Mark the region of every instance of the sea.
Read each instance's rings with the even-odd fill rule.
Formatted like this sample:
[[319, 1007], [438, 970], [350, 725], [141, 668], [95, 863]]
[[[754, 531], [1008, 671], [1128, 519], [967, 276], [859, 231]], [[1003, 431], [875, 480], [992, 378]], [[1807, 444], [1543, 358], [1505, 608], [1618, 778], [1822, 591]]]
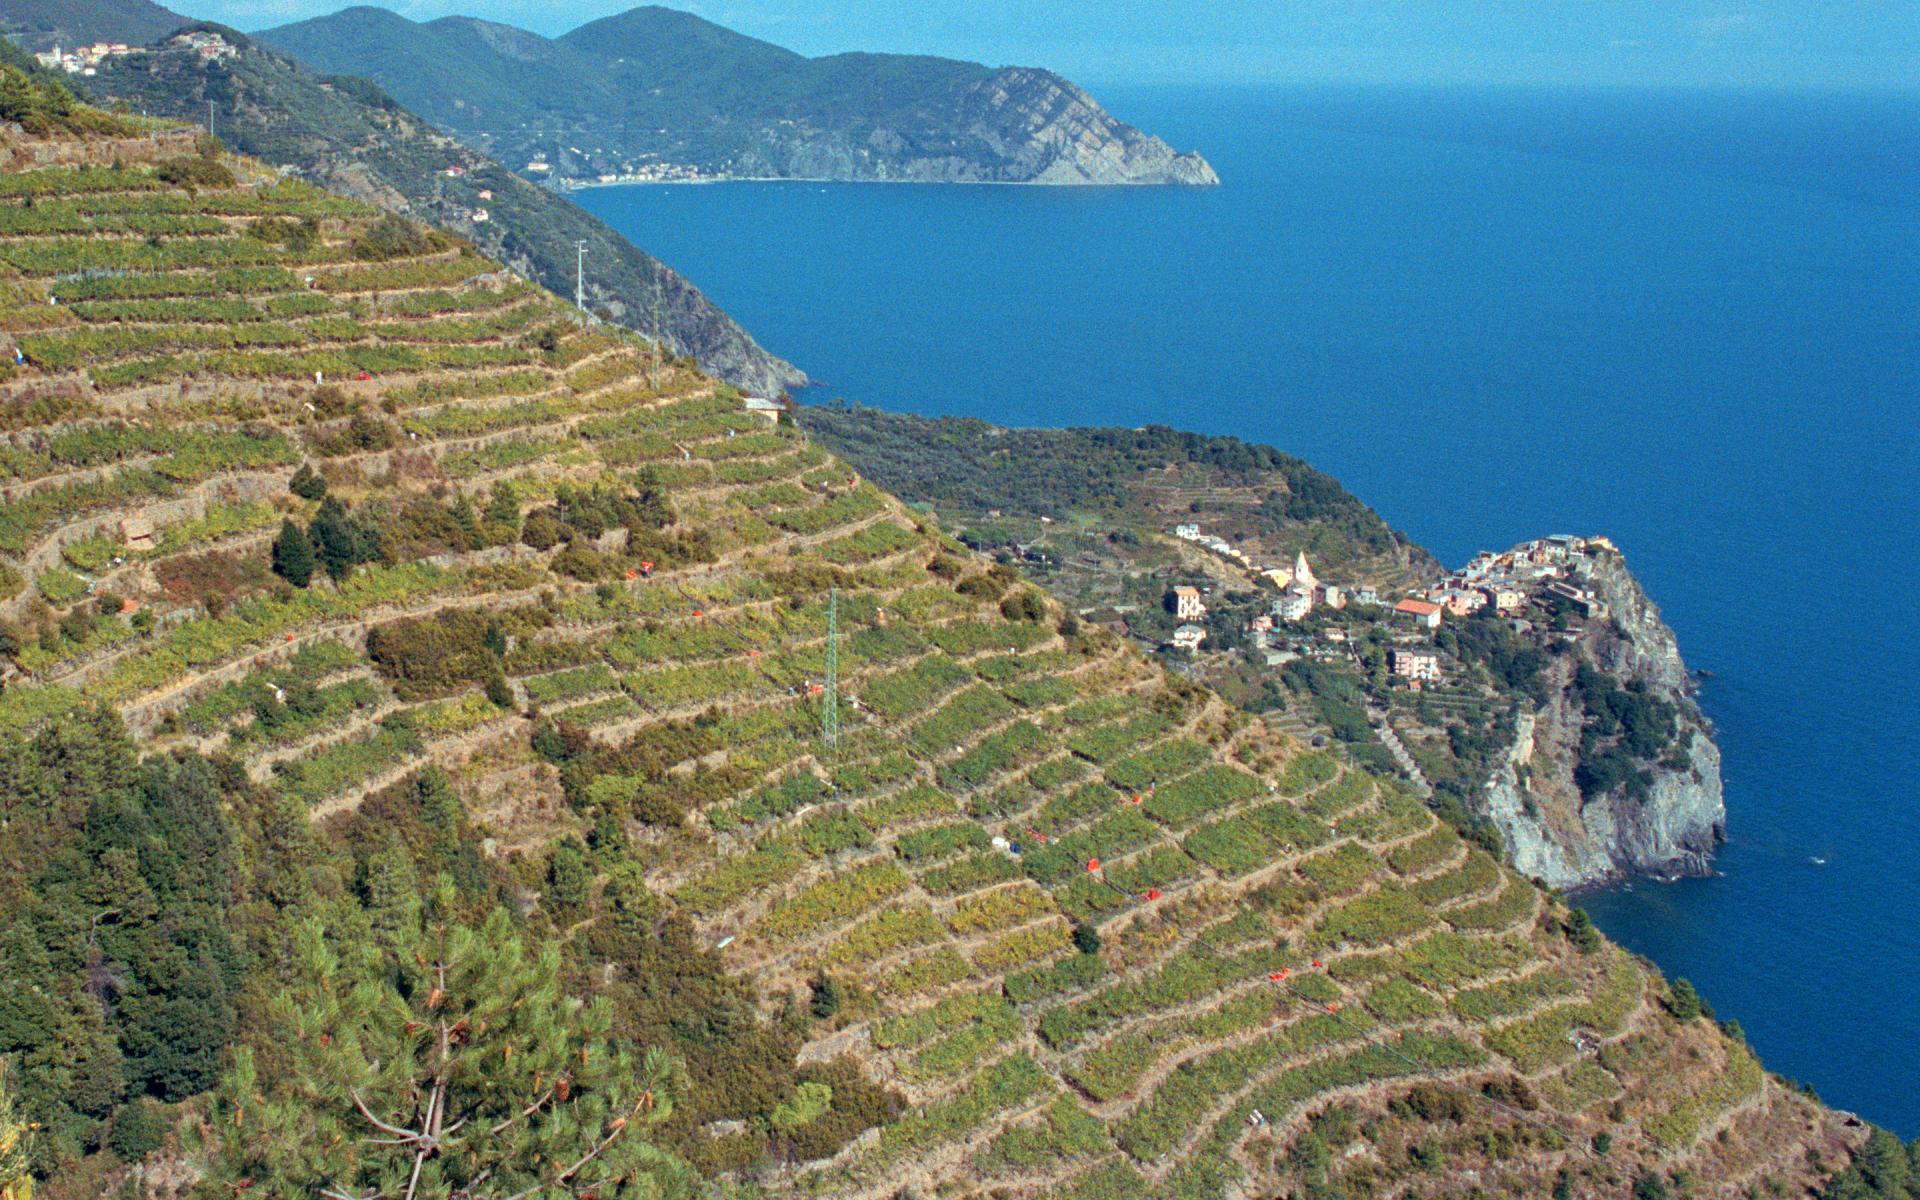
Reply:
[[1721, 1018], [1737, 1019], [1769, 1068], [1908, 1138], [1920, 1136], [1920, 390], [1920, 94], [1631, 90], [1108, 86], [1093, 89], [1118, 116], [1208, 157], [1225, 182], [1215, 189], [749, 183], [601, 188], [578, 194], [583, 205], [686, 274], [768, 346], [824, 382], [807, 397], [1021, 425], [1170, 425], [1271, 443], [1327, 471], [1449, 564], [1538, 535], [1609, 534], [1676, 631], [1724, 750], [1729, 833], [1712, 878], [1624, 886], [1581, 899], [1609, 935], [1697, 986]]

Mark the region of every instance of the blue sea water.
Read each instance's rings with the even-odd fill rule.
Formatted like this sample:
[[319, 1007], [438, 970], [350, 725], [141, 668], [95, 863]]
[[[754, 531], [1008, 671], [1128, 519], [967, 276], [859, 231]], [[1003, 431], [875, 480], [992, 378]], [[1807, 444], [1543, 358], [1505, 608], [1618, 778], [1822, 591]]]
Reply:
[[1448, 562], [1551, 531], [1610, 533], [1664, 610], [1691, 664], [1712, 671], [1702, 696], [1725, 751], [1730, 834], [1714, 878], [1614, 890], [1587, 901], [1607, 932], [1698, 986], [1722, 1017], [1738, 1018], [1769, 1066], [1909, 1138], [1920, 1134], [1920, 952], [1920, 422], [1920, 97], [1688, 92], [1100, 89], [1117, 114], [1209, 156], [1226, 183], [1213, 191], [757, 184], [604, 189], [581, 194], [587, 207], [689, 275], [771, 348], [827, 382], [819, 397], [1032, 425], [1162, 423], [1268, 442], [1315, 462]]

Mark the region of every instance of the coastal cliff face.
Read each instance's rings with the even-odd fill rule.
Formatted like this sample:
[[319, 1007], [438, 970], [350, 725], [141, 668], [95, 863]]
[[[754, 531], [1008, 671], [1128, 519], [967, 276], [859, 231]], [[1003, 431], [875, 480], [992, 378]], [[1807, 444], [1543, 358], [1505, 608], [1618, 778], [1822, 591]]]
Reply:
[[645, 7], [590, 23], [555, 40], [490, 22], [455, 17], [421, 23], [363, 6], [259, 34], [270, 44], [324, 71], [368, 77], [435, 124], [547, 185], [562, 188], [608, 183], [761, 178], [872, 182], [1213, 185], [1219, 179], [1201, 155], [1181, 152], [1108, 114], [1088, 92], [1051, 71], [920, 56], [856, 53], [810, 58], [673, 10]]
[[[1694, 697], [1675, 636], [1618, 554], [1605, 554], [1584, 564], [1580, 582], [1607, 606], [1608, 618], [1590, 620], [1570, 638], [1551, 668], [1547, 703], [1516, 717], [1514, 741], [1486, 784], [1485, 810], [1503, 835], [1515, 868], [1557, 887], [1576, 888], [1634, 875], [1669, 878], [1709, 873], [1712, 850], [1724, 838], [1725, 820], [1719, 750]], [[1576, 680], [1582, 663], [1628, 690], [1671, 706], [1674, 730], [1667, 750], [1658, 760], [1639, 764], [1639, 786], [1580, 787], [1583, 735], [1594, 717]]]
[[740, 175], [878, 182], [965, 183], [1025, 183], [1049, 185], [1217, 185], [1220, 179], [1201, 154], [1177, 152], [1164, 141], [1113, 118], [1083, 89], [1049, 70], [1006, 67], [964, 88], [950, 111], [928, 125], [909, 119], [883, 119], [864, 127], [842, 130], [815, 128], [784, 122], [763, 129], [760, 142], [730, 169]]

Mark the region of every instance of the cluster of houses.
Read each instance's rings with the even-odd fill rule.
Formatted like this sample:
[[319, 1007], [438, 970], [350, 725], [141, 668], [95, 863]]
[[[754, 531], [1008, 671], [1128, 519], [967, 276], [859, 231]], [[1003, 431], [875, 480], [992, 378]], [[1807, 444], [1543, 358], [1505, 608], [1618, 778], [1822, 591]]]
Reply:
[[[1255, 649], [1268, 650], [1278, 622], [1296, 623], [1307, 618], [1318, 604], [1338, 610], [1352, 603], [1375, 605], [1382, 603], [1375, 590], [1366, 586], [1349, 589], [1318, 579], [1303, 552], [1298, 553], [1292, 566], [1252, 567], [1243, 553], [1221, 539], [1201, 534], [1195, 525], [1177, 526], [1175, 534], [1248, 566], [1259, 579], [1274, 587], [1281, 595], [1270, 604], [1268, 612], [1254, 617], [1247, 624]], [[1198, 587], [1179, 586], [1170, 590], [1166, 603], [1176, 617], [1185, 623], [1176, 628], [1169, 643], [1174, 648], [1193, 651], [1206, 640], [1206, 629], [1197, 623], [1206, 617], [1207, 609]]]
[[[1589, 588], [1585, 559], [1617, 551], [1610, 539], [1558, 535], [1527, 542], [1501, 553], [1483, 552], [1435, 586], [1417, 590], [1392, 605], [1391, 615], [1430, 636], [1447, 616], [1464, 617], [1484, 610], [1517, 620], [1532, 600], [1560, 601], [1591, 620], [1607, 617], [1607, 603]], [[1272, 667], [1303, 656], [1337, 658], [1350, 654], [1347, 631], [1336, 625], [1311, 638], [1276, 641], [1282, 625], [1305, 620], [1319, 605], [1338, 610], [1350, 604], [1383, 605], [1375, 590], [1365, 586], [1348, 589], [1319, 580], [1302, 552], [1291, 566], [1255, 567], [1240, 549], [1190, 523], [1175, 528], [1175, 535], [1234, 562], [1281, 593], [1265, 611], [1247, 620], [1252, 645]], [[1427, 637], [1403, 638], [1387, 652], [1389, 675], [1417, 691], [1443, 680], [1443, 656]], [[1194, 652], [1207, 640], [1207, 607], [1201, 587], [1183, 585], [1170, 589], [1165, 604], [1180, 622], [1168, 642], [1169, 647]]]
[[95, 76], [100, 63], [111, 57], [123, 56], [132, 53], [134, 48], [125, 43], [96, 42], [90, 45], [64, 51], [56, 44], [50, 51], [39, 53], [34, 56], [39, 65], [50, 70], [61, 70], [69, 74]]
[[1431, 629], [1438, 628], [1442, 614], [1463, 617], [1485, 609], [1511, 617], [1524, 609], [1534, 591], [1541, 589], [1567, 602], [1584, 616], [1597, 619], [1607, 616], [1606, 603], [1574, 580], [1572, 568], [1576, 561], [1599, 552], [1617, 552], [1610, 538], [1557, 535], [1523, 543], [1503, 553], [1482, 552], [1437, 586], [1400, 603], [1395, 611]]

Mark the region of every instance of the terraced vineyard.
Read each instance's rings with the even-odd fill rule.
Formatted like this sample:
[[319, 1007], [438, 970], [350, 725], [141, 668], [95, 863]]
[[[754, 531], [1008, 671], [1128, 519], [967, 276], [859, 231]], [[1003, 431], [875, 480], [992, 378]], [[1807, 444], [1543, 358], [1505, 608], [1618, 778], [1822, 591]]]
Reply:
[[[576, 314], [458, 244], [230, 158], [181, 158], [176, 144], [95, 146], [92, 165], [0, 174], [0, 325], [25, 361], [0, 373], [0, 581], [15, 673], [0, 697], [0, 731], [19, 739], [95, 702], [113, 706], [151, 749], [224, 754], [330, 829], [425, 766], [438, 763], [538, 910], [563, 837], [588, 848], [595, 893], [626, 867], [777, 1014], [795, 997], [803, 1063], [850, 1056], [905, 1101], [883, 1124], [768, 1161], [768, 1130], [790, 1139], [831, 1119], [843, 1090], [809, 1082], [775, 1109], [704, 1127], [702, 1160], [770, 1196], [1209, 1197], [1327, 1186], [1326, 1195], [1512, 1195], [1621, 1195], [1640, 1173], [1684, 1173], [1701, 1197], [1804, 1184], [1844, 1139], [1833, 1116], [1762, 1074], [1745, 1048], [1702, 1020], [1676, 1020], [1654, 971], [1610, 945], [1575, 945], [1564, 906], [1463, 843], [1405, 791], [1294, 743], [1176, 678], [953, 543], [789, 428], [743, 412], [734, 393]], [[839, 743], [822, 741], [830, 629], [837, 628]]]

